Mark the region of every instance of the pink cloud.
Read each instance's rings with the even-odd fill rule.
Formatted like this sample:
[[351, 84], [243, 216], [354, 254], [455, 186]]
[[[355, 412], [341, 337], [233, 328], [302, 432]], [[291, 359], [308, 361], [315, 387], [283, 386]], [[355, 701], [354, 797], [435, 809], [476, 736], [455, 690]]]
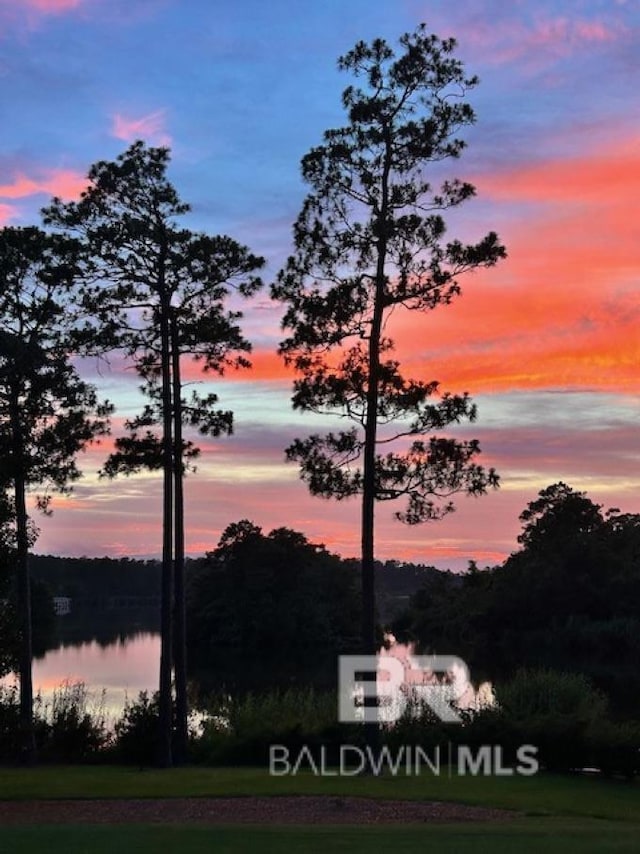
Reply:
[[165, 146], [170, 145], [172, 140], [165, 130], [166, 111], [162, 109], [139, 118], [128, 118], [118, 113], [113, 116], [111, 133], [114, 137], [128, 142], [132, 142], [138, 139], [150, 140]]
[[489, 62], [500, 65], [524, 60], [530, 68], [538, 68], [546, 66], [550, 58], [566, 57], [581, 50], [591, 49], [595, 46], [618, 41], [627, 34], [627, 29], [622, 23], [615, 21], [608, 23], [599, 20], [571, 19], [564, 17], [541, 19], [531, 26], [515, 20], [492, 21], [484, 23], [473, 20], [473, 26], [460, 22], [456, 36], [466, 45], [478, 48]]
[[23, 0], [23, 4], [29, 7], [45, 14], [60, 14], [81, 6], [84, 0]]
[[0, 226], [7, 225], [11, 220], [15, 218], [17, 214], [17, 210], [14, 206], [0, 203]]
[[87, 184], [86, 176], [72, 170], [60, 169], [42, 170], [40, 175], [32, 178], [22, 173], [17, 173], [11, 182], [0, 185], [0, 198], [15, 199], [24, 198], [41, 193], [59, 196], [65, 199], [77, 198]]

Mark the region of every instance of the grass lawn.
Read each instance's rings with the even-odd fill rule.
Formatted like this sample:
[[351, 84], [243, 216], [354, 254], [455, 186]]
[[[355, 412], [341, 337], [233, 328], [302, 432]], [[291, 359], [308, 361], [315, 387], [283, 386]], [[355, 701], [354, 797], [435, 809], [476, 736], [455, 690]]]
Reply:
[[290, 854], [295, 851], [310, 854], [326, 854], [327, 850], [352, 854], [369, 854], [373, 850], [385, 850], [398, 854], [414, 854], [421, 851], [436, 851], [443, 854], [541, 854], [571, 854], [578, 852], [595, 854], [638, 851], [638, 825], [604, 821], [548, 818], [519, 820], [503, 826], [461, 825], [342, 828], [249, 828], [165, 826], [121, 826], [117, 827], [69, 826], [18, 828], [3, 828], [0, 838], [1, 850], [15, 854], [86, 852], [90, 854], [113, 854], [114, 850], [147, 854], [204, 854], [209, 851], [218, 854]]
[[323, 778], [307, 774], [291, 777], [270, 777], [265, 769], [227, 769], [187, 768], [168, 771], [76, 766], [27, 769], [0, 769], [0, 799], [142, 797], [319, 794], [454, 801], [519, 810], [526, 815], [501, 824], [465, 824], [351, 828], [347, 827], [280, 828], [116, 825], [111, 826], [4, 827], [0, 836], [0, 852], [72, 852], [111, 853], [115, 850], [143, 852], [229, 852], [235, 854], [304, 851], [326, 853], [327, 848], [357, 854], [387, 845], [397, 854], [427, 850], [500, 854], [504, 852], [562, 852], [636, 852], [640, 850], [640, 784], [602, 779], [541, 774], [533, 777], [458, 777], [454, 776]]

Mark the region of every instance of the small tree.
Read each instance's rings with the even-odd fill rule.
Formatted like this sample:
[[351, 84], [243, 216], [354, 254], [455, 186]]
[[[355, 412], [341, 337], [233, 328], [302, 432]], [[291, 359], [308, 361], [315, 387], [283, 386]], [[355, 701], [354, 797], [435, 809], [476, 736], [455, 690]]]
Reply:
[[19, 666], [20, 680], [20, 709], [26, 762], [36, 759], [32, 719], [32, 642], [29, 549], [36, 533], [29, 522], [26, 503], [27, 490], [32, 486], [44, 490], [37, 499], [40, 510], [48, 510], [51, 489], [65, 493], [80, 475], [76, 462], [77, 453], [107, 429], [108, 404], [99, 404], [95, 389], [80, 379], [70, 359], [69, 348], [72, 301], [73, 266], [69, 266], [68, 245], [62, 254], [60, 239], [33, 228], [5, 228], [0, 231], [0, 454], [2, 461], [3, 481], [10, 483], [15, 524], [15, 557], [20, 638]]
[[199, 452], [192, 442], [182, 440], [183, 424], [199, 430], [201, 434], [215, 436], [232, 431], [232, 413], [218, 409], [216, 394], [183, 396], [181, 359], [190, 356], [206, 370], [222, 374], [226, 368], [250, 365], [245, 355], [250, 349], [237, 324], [242, 314], [224, 308], [232, 289], [247, 297], [262, 285], [255, 273], [264, 262], [227, 236], [209, 236], [178, 227], [176, 219], [190, 211], [166, 176], [170, 152], [165, 148], [148, 148], [139, 140], [113, 162], [100, 161], [89, 170], [89, 185], [78, 203], [63, 204], [59, 199], [44, 213], [47, 222], [63, 228], [80, 239], [85, 251], [84, 307], [98, 318], [98, 332], [88, 328], [87, 339], [97, 349], [119, 349], [134, 363], [143, 381], [142, 389], [150, 401], [140, 416], [127, 422], [128, 435], [116, 441], [116, 450], [104, 468], [109, 476], [150, 468], [163, 470], [163, 550], [160, 689], [161, 765], [172, 765], [172, 662], [175, 666], [178, 756], [184, 758], [187, 737], [186, 666], [184, 614], [184, 547], [183, 480], [187, 460]]
[[[287, 305], [282, 327], [291, 331], [279, 350], [301, 375], [294, 383], [293, 407], [320, 413], [337, 413], [356, 422], [353, 428], [295, 441], [287, 450], [287, 458], [299, 462], [302, 477], [314, 495], [344, 499], [357, 494], [362, 496], [361, 536], [362, 541], [363, 652], [376, 653], [374, 574], [374, 502], [405, 498], [407, 505], [396, 517], [410, 525], [440, 517], [454, 509], [449, 496], [457, 492], [479, 495], [498, 483], [496, 474], [475, 464], [479, 442], [442, 438], [434, 434], [450, 424], [475, 419], [476, 411], [467, 395], [440, 394], [437, 383], [403, 377], [388, 330], [391, 314], [399, 308], [424, 312], [449, 303], [460, 291], [457, 278], [466, 271], [492, 266], [506, 254], [494, 231], [473, 245], [447, 239], [443, 212], [473, 197], [474, 186], [456, 179], [432, 186], [425, 170], [435, 162], [459, 156], [465, 145], [457, 132], [474, 121], [473, 109], [462, 98], [478, 81], [465, 76], [462, 63], [453, 57], [455, 40], [439, 40], [422, 26], [401, 38], [398, 56], [385, 41], [361, 42], [339, 60], [339, 68], [362, 80], [362, 88], [350, 85], [342, 95], [348, 118], [346, 126], [324, 132], [324, 142], [302, 158], [302, 176], [311, 187], [294, 227], [295, 250], [273, 288], [273, 296]], [[397, 450], [386, 451], [395, 441]]]

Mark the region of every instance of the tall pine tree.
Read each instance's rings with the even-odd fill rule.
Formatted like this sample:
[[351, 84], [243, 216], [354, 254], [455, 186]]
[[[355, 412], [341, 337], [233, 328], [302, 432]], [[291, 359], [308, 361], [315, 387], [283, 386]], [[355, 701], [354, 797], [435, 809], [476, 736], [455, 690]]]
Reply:
[[[225, 308], [232, 291], [248, 297], [262, 285], [256, 273], [265, 262], [229, 237], [204, 235], [179, 226], [178, 219], [189, 211], [168, 178], [169, 149], [148, 147], [139, 140], [113, 162], [99, 161], [89, 171], [89, 185], [79, 201], [65, 204], [56, 199], [45, 212], [45, 220], [78, 239], [84, 250], [84, 307], [97, 321], [97, 328], [86, 328], [86, 343], [98, 350], [118, 349], [134, 364], [143, 381], [142, 389], [149, 401], [140, 416], [127, 422], [128, 434], [116, 441], [116, 450], [105, 465], [106, 474], [130, 473], [143, 468], [163, 469], [163, 548], [160, 686], [159, 764], [170, 765], [185, 758], [187, 735], [186, 661], [184, 615], [184, 524], [182, 484], [187, 460], [198, 453], [193, 443], [182, 439], [183, 424], [213, 437], [232, 430], [232, 412], [218, 409], [216, 394], [183, 396], [181, 361], [188, 357], [198, 361], [205, 372], [223, 373], [226, 368], [247, 366], [250, 346], [237, 324], [242, 314]], [[172, 746], [172, 671], [175, 665], [177, 738]]]
[[476, 409], [467, 395], [442, 394], [436, 381], [404, 377], [389, 334], [391, 314], [401, 308], [422, 314], [452, 301], [460, 292], [458, 277], [477, 268], [493, 266], [506, 252], [493, 231], [472, 245], [447, 237], [444, 213], [474, 196], [473, 185], [453, 178], [433, 184], [429, 172], [438, 161], [458, 158], [466, 145], [458, 133], [474, 121], [474, 112], [463, 96], [478, 80], [466, 76], [461, 62], [454, 57], [455, 40], [441, 40], [422, 25], [413, 33], [402, 36], [398, 53], [383, 40], [360, 42], [339, 60], [339, 68], [358, 79], [342, 93], [347, 119], [343, 127], [326, 131], [322, 142], [302, 159], [302, 174], [310, 189], [294, 227], [295, 249], [272, 289], [273, 296], [287, 305], [282, 327], [289, 332], [279, 348], [286, 361], [298, 370], [293, 396], [294, 408], [320, 413], [336, 413], [355, 422], [352, 428], [296, 440], [287, 450], [288, 459], [299, 462], [302, 477], [313, 494], [339, 500], [360, 494], [363, 604], [362, 653], [376, 653], [374, 576], [375, 502], [404, 499], [406, 506], [395, 515], [409, 525], [438, 518], [454, 509], [450, 497], [457, 492], [479, 495], [497, 483], [497, 475], [474, 462], [480, 449], [477, 440], [461, 441], [439, 435], [448, 425], [476, 418]]

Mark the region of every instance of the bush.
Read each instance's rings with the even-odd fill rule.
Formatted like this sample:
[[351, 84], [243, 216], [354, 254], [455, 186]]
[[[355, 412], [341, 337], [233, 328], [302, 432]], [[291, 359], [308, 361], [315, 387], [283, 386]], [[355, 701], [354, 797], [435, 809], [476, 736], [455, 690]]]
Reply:
[[589, 730], [587, 737], [590, 754], [590, 765], [600, 769], [605, 776], [620, 775], [628, 778], [632, 778], [640, 774], [640, 722], [636, 721], [622, 722], [607, 721], [600, 722]]
[[578, 673], [563, 673], [548, 669], [534, 670], [520, 669], [508, 682], [496, 686], [495, 693], [497, 704], [514, 720], [528, 720], [544, 716], [560, 717], [571, 716], [585, 725], [606, 715], [608, 708], [607, 698], [593, 687], [587, 678]]
[[493, 716], [493, 725], [504, 729], [504, 735], [500, 742], [510, 752], [517, 744], [532, 744], [537, 746], [539, 760], [547, 770], [564, 771], [595, 767], [608, 774], [622, 774], [629, 777], [640, 772], [640, 726], [637, 722], [617, 723], [609, 719], [607, 698], [593, 686], [582, 674], [562, 673], [550, 670], [520, 670], [510, 681], [495, 687], [497, 708], [483, 716], [472, 727], [487, 725]]
[[[54, 692], [51, 701], [45, 703], [40, 695], [35, 696], [33, 720], [38, 757], [45, 762], [81, 762], [97, 759], [109, 742], [109, 735], [106, 725], [102, 699], [95, 708], [90, 708], [91, 698], [83, 682], [73, 683], [66, 682]], [[7, 688], [0, 686], [0, 762], [15, 762], [21, 760], [20, 739], [18, 735], [21, 729], [19, 693], [17, 684]]]
[[20, 739], [16, 736], [20, 731], [20, 712], [18, 690], [17, 685], [6, 687], [0, 686], [0, 763], [16, 762], [19, 758]]
[[289, 689], [284, 691], [274, 691], [260, 695], [250, 693], [240, 697], [220, 696], [210, 701], [202, 726], [202, 735], [194, 747], [195, 756], [203, 762], [261, 764], [267, 763], [271, 744], [282, 744], [295, 753], [304, 745], [309, 747], [313, 754], [319, 754], [319, 748], [324, 747], [331, 752], [339, 743], [344, 728], [337, 724], [337, 698], [334, 692], [319, 693], [312, 689], [302, 690]]
[[116, 722], [114, 729], [114, 738], [113, 751], [114, 757], [119, 761], [136, 764], [143, 766], [153, 764], [156, 760], [158, 753], [159, 721], [159, 695], [156, 691], [150, 699], [147, 691], [141, 691], [136, 702], [127, 702], [121, 719]]

